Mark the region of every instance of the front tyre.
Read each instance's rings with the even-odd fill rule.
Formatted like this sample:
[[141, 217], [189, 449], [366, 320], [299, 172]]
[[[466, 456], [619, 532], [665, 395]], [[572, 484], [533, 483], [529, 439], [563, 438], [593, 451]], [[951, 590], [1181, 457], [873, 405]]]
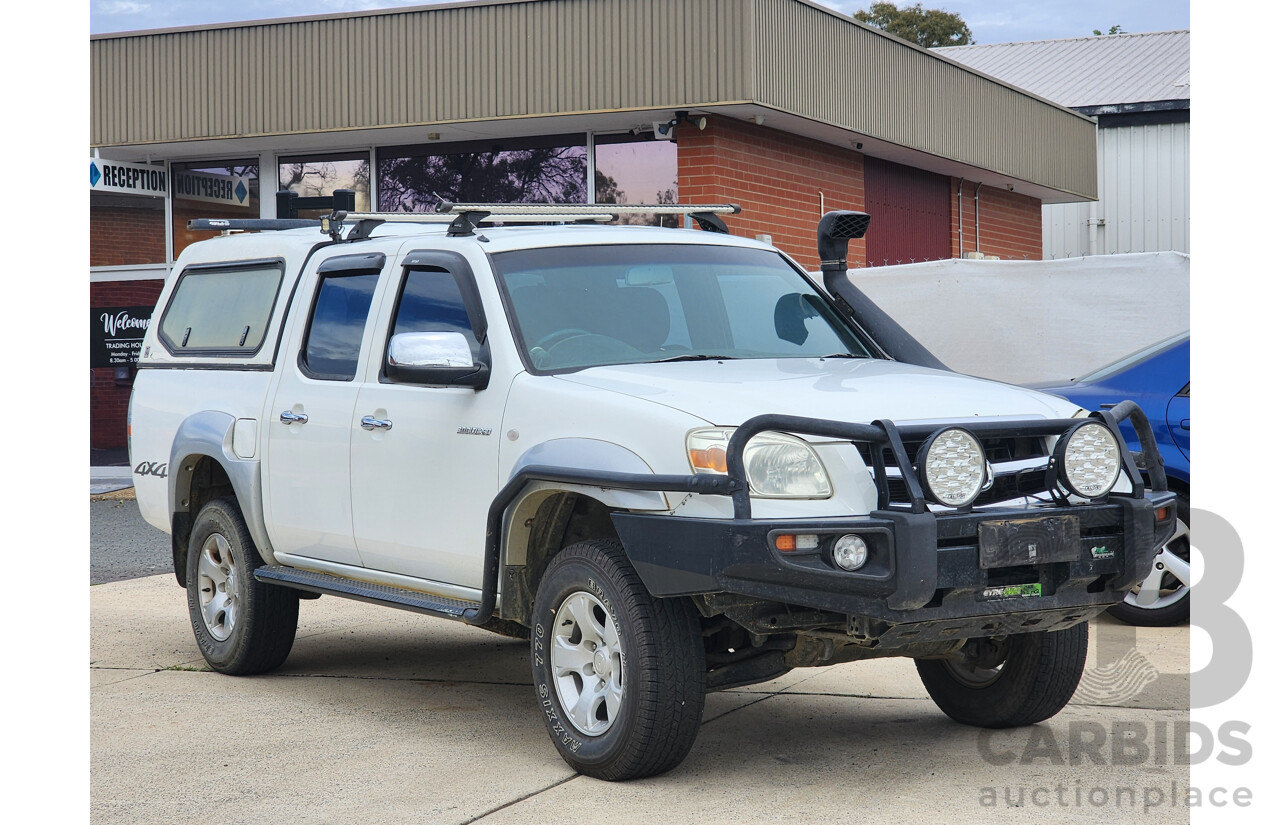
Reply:
[[296, 590], [261, 583], [254, 578], [253, 571], [263, 564], [236, 502], [232, 499], [217, 499], [206, 504], [196, 517], [188, 545], [187, 564], [187, 596], [190, 618], [197, 643], [205, 659], [213, 669], [227, 674], [244, 675], [266, 672], [278, 667], [286, 658], [294, 641], [298, 617], [298, 595]]
[[705, 695], [706, 664], [697, 614], [686, 600], [658, 599], [649, 594], [616, 540], [589, 540], [569, 546], [551, 561], [537, 590], [531, 639], [531, 655], [534, 684], [543, 717], [560, 756], [579, 773], [605, 780], [625, 780], [662, 774], [679, 764], [691, 748], [700, 723]]
[[923, 685], [937, 706], [952, 719], [965, 724], [990, 728], [1003, 728], [1034, 724], [1054, 716], [1070, 701], [1081, 679], [1087, 654], [1088, 626], [1083, 622], [1061, 631], [1021, 634], [991, 639], [975, 639], [966, 645], [963, 659], [916, 659], [916, 666]]

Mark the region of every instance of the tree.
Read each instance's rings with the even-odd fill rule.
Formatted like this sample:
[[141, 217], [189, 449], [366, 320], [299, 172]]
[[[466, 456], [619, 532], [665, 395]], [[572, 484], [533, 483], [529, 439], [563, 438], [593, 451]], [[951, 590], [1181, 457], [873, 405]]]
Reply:
[[[1110, 27], [1109, 31], [1105, 34], [1109, 35], [1122, 34], [1126, 33], [1119, 24]], [[1102, 36], [1103, 32], [1098, 29], [1094, 29], [1092, 33], [1096, 36]]]
[[939, 9], [924, 9], [920, 3], [899, 8], [891, 2], [873, 2], [869, 10], [860, 10], [853, 15], [854, 19], [926, 48], [949, 46], [969, 45], [974, 43], [971, 30], [959, 15]]

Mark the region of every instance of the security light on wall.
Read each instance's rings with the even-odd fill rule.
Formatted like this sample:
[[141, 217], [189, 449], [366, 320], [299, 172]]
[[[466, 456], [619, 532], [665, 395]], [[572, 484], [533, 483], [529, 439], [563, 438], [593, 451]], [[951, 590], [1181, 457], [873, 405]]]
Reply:
[[704, 115], [690, 116], [688, 111], [678, 111], [673, 119], [667, 122], [653, 121], [655, 139], [661, 139], [670, 140], [674, 138], [676, 127], [682, 123], [692, 125], [700, 131], [706, 129], [707, 119]]

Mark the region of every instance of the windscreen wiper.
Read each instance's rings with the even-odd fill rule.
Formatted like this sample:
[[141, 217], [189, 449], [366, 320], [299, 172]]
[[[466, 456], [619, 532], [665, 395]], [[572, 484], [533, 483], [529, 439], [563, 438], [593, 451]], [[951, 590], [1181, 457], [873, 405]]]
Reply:
[[726, 360], [737, 360], [736, 356], [717, 355], [707, 354], [685, 354], [659, 359], [652, 363], [660, 363], [684, 361]]

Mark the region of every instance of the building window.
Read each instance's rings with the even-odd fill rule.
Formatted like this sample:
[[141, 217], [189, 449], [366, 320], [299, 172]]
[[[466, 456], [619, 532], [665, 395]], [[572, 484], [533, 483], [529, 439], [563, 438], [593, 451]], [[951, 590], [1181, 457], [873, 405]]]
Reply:
[[[674, 141], [652, 139], [651, 135], [635, 137], [628, 134], [616, 135], [596, 135], [595, 140], [595, 203], [640, 203], [673, 204], [678, 202], [677, 167], [677, 147]], [[620, 216], [619, 223], [631, 224], [678, 226], [679, 215], [628, 214]]]
[[433, 211], [440, 198], [454, 202], [525, 203], [535, 202], [586, 203], [587, 148], [584, 135], [561, 135], [519, 139], [392, 147], [379, 150], [378, 177], [379, 210], [393, 212], [416, 212]]
[[[349, 153], [285, 157], [279, 158], [278, 176], [279, 190], [294, 191], [302, 198], [331, 196], [336, 189], [350, 189], [356, 192], [355, 207], [357, 212], [370, 212], [370, 161], [368, 152]], [[297, 213], [299, 218], [314, 218], [330, 213], [331, 209], [302, 210]]]
[[173, 230], [173, 254], [175, 259], [189, 243], [217, 236], [217, 231], [191, 231], [187, 229], [187, 221], [198, 218], [259, 218], [259, 163], [254, 159], [203, 161], [171, 164], [171, 179]]

